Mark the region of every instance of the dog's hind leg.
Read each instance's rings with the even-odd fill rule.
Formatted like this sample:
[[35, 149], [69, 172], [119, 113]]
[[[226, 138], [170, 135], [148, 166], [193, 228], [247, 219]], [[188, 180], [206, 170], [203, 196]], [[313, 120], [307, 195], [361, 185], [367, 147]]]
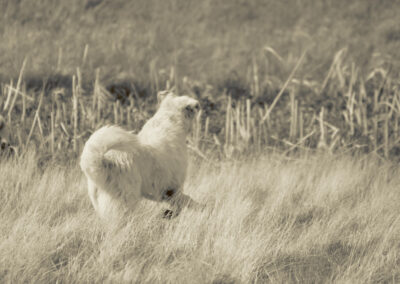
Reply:
[[98, 197], [98, 190], [96, 185], [89, 179], [88, 180], [88, 194], [90, 198], [92, 204], [96, 212], [99, 212]]
[[119, 210], [117, 202], [114, 199], [109, 193], [103, 190], [96, 185], [91, 181], [89, 179], [88, 186], [88, 191], [91, 202], [95, 210], [99, 215], [102, 219], [108, 218], [114, 216], [119, 213]]

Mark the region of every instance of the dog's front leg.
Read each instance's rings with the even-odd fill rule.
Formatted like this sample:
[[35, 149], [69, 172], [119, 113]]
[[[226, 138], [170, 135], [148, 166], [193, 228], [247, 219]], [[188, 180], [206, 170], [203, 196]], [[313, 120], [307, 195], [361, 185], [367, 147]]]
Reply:
[[163, 193], [163, 197], [162, 200], [168, 202], [173, 207], [175, 211], [170, 210], [166, 210], [164, 213], [164, 217], [167, 218], [175, 217], [179, 215], [182, 209], [185, 207], [192, 209], [196, 209], [197, 210], [202, 209], [205, 207], [203, 205], [194, 200], [189, 196], [180, 191], [176, 191], [172, 189], [168, 189]]
[[180, 210], [185, 207], [192, 209], [202, 209], [203, 207], [202, 205], [193, 199], [189, 196], [181, 192], [179, 192], [170, 200], [170, 204], [176, 207]]

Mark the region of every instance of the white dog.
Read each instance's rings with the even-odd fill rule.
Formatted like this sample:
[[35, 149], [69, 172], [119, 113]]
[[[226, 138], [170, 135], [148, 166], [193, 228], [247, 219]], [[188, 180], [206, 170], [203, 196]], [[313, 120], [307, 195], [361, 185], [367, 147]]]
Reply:
[[[177, 215], [183, 206], [197, 206], [196, 202], [182, 192], [182, 187], [185, 179], [188, 162], [187, 154], [186, 137], [190, 130], [194, 116], [199, 109], [199, 104], [197, 100], [186, 96], [177, 96], [170, 92], [164, 91], [158, 94], [159, 107], [157, 112], [143, 127], [137, 136], [117, 126], [105, 126], [93, 133], [86, 143], [82, 153], [80, 165], [87, 178], [89, 195], [93, 206], [100, 216], [107, 217], [119, 212], [124, 214], [130, 212], [142, 197], [156, 201], [168, 201], [177, 211], [173, 213]], [[171, 217], [172, 211], [168, 210], [163, 214], [167, 217]]]

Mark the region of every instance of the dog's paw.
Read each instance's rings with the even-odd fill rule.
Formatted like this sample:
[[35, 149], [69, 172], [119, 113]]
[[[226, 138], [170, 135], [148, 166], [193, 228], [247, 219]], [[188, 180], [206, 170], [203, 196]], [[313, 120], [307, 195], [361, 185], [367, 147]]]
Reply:
[[172, 218], [174, 214], [172, 213], [175, 213], [171, 210], [168, 209], [164, 211], [163, 214], [163, 218], [167, 219], [171, 219]]
[[170, 219], [176, 217], [176, 213], [175, 215], [174, 212], [171, 210], [168, 209], [163, 212], [163, 216], [162, 217], [166, 219]]

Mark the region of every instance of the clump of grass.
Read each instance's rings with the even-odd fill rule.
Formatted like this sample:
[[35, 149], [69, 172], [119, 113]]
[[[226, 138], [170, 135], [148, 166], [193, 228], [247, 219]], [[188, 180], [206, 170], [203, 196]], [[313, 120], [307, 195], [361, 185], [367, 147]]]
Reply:
[[397, 236], [400, 232], [398, 204], [400, 200], [398, 192], [399, 172], [391, 163], [369, 158], [333, 157], [324, 155], [317, 157], [304, 157], [291, 161], [277, 155], [269, 155], [238, 162], [227, 161], [223, 162], [191, 164], [184, 191], [208, 206], [204, 211], [192, 211], [185, 209], [177, 219], [167, 220], [161, 218], [162, 205], [144, 200], [119, 229], [104, 225], [97, 218], [87, 196], [85, 180], [76, 166], [50, 166], [39, 172], [36, 166], [37, 157], [29, 150], [22, 159], [10, 160], [0, 165], [2, 206], [0, 217], [0, 277], [2, 282], [36, 281], [41, 282], [139, 282], [210, 283], [218, 281], [254, 283], [279, 282], [372, 282], [399, 281]]

